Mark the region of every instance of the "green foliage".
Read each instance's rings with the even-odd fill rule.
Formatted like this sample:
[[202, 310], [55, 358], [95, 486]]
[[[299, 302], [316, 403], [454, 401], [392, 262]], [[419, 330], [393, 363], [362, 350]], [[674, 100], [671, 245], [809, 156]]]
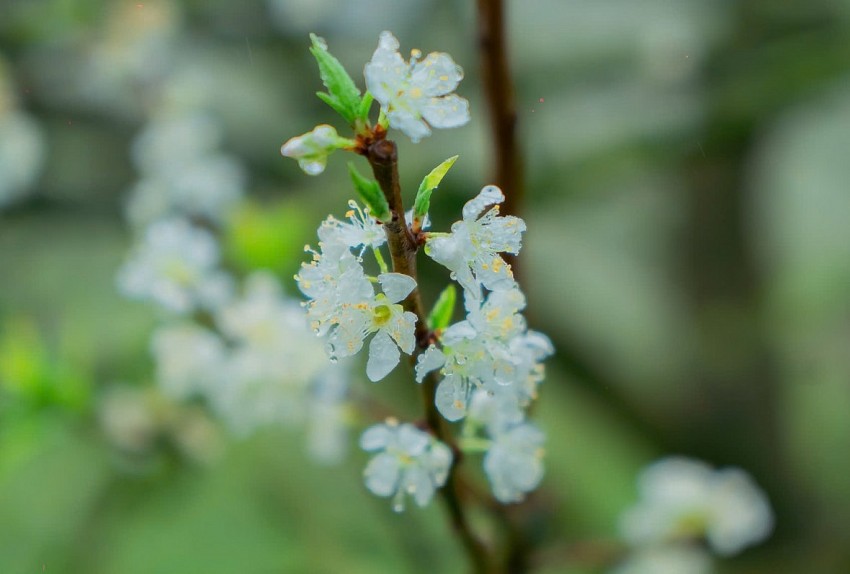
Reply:
[[25, 317], [16, 317], [5, 322], [0, 333], [0, 391], [15, 398], [17, 404], [31, 408], [57, 405], [74, 410], [81, 410], [88, 406], [91, 394], [90, 374], [69, 359], [64, 348], [55, 353], [47, 345], [33, 320]]
[[422, 180], [417, 193], [414, 204], [414, 220], [422, 220], [427, 214], [430, 208], [430, 198], [433, 190], [437, 188], [441, 181], [448, 171], [453, 165], [459, 156], [456, 155], [444, 161], [436, 167]]
[[457, 297], [455, 285], [452, 283], [447, 286], [440, 294], [429, 315], [427, 321], [429, 328], [433, 330], [445, 329], [451, 322]]
[[300, 207], [290, 202], [268, 205], [255, 202], [246, 202], [230, 217], [224, 238], [225, 250], [230, 261], [244, 271], [248, 271], [260, 268], [280, 272], [297, 265], [301, 255], [301, 247], [307, 237], [311, 236], [312, 231], [305, 222], [309, 219], [301, 216]]
[[339, 61], [328, 52], [326, 41], [314, 34], [310, 35], [312, 46], [309, 50], [317, 60], [322, 81], [329, 92], [317, 92], [317, 96], [343, 117], [353, 127], [358, 119], [364, 119], [364, 115], [367, 115], [372, 102], [372, 96], [368, 92], [361, 99], [359, 90], [350, 76]]
[[348, 168], [352, 182], [362, 201], [368, 206], [371, 213], [375, 218], [381, 221], [387, 221], [391, 216], [389, 206], [385, 197], [377, 181], [367, 178], [360, 174], [352, 162], [348, 162]]

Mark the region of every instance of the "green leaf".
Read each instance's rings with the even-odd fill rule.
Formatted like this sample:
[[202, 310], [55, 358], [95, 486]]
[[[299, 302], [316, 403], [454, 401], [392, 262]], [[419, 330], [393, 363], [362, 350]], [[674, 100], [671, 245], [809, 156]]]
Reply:
[[381, 221], [388, 221], [391, 217], [388, 203], [377, 181], [365, 177], [360, 174], [352, 162], [348, 162], [348, 167], [351, 178], [361, 200], [368, 206], [372, 216]]
[[363, 96], [358, 111], [358, 118], [362, 120], [368, 120], [369, 111], [374, 100], [374, 98], [370, 92], [366, 91]]
[[433, 191], [440, 183], [443, 178], [458, 158], [456, 155], [444, 161], [430, 172], [422, 181], [416, 196], [414, 204], [414, 218], [419, 221], [426, 216], [430, 208], [430, 198]]
[[444, 329], [450, 324], [453, 314], [457, 296], [455, 285], [450, 283], [440, 294], [429, 315], [427, 321], [429, 328], [433, 330]]
[[329, 93], [317, 93], [318, 97], [343, 117], [348, 123], [353, 125], [358, 117], [359, 111], [362, 103], [359, 90], [350, 76], [339, 61], [328, 52], [326, 41], [314, 34], [310, 34], [312, 45], [310, 51], [317, 60], [322, 81]]

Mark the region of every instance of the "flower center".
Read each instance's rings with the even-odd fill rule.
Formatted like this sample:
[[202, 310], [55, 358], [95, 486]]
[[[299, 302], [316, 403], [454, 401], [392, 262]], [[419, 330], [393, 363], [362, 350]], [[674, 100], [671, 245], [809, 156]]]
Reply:
[[386, 324], [390, 319], [391, 315], [391, 310], [388, 304], [379, 304], [373, 308], [373, 319], [374, 323], [378, 326], [382, 326]]

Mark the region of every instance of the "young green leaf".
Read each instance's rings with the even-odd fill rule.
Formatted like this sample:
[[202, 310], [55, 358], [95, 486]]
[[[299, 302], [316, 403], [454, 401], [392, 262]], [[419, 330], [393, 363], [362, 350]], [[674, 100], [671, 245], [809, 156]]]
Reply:
[[352, 182], [362, 201], [368, 206], [372, 216], [381, 221], [388, 221], [391, 217], [388, 203], [379, 185], [375, 180], [369, 179], [360, 174], [352, 162], [348, 162], [348, 167]]
[[438, 186], [445, 175], [455, 162], [459, 156], [454, 156], [444, 161], [430, 172], [422, 181], [419, 187], [414, 204], [414, 218], [417, 220], [422, 220], [428, 212], [430, 208], [430, 198], [433, 191]]
[[328, 52], [325, 40], [313, 34], [309, 34], [312, 44], [310, 51], [317, 60], [322, 81], [329, 93], [318, 92], [317, 96], [343, 117], [348, 123], [353, 125], [358, 117], [361, 101], [360, 92], [352, 79], [338, 60]]
[[366, 91], [364, 94], [359, 106], [357, 115], [359, 119], [366, 121], [368, 117], [374, 98], [370, 92]]
[[456, 301], [456, 289], [454, 284], [449, 284], [440, 294], [431, 311], [427, 319], [427, 324], [431, 330], [445, 329], [450, 324], [453, 314]]

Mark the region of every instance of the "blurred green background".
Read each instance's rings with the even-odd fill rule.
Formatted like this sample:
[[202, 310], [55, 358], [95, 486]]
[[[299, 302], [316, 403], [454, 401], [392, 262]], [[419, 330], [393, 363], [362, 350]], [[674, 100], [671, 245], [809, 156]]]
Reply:
[[[777, 514], [777, 529], [770, 541], [720, 565], [721, 573], [850, 573], [850, 14], [848, 0], [528, 0], [508, 2], [510, 37], [529, 192], [522, 215], [528, 223], [522, 269], [531, 323], [556, 343], [536, 415], [548, 437], [546, 482], [533, 502], [550, 509], [536, 526], [538, 572], [592, 572], [579, 549], [615, 538], [618, 514], [635, 498], [636, 472], [658, 456], [677, 453], [747, 469], [767, 492]], [[131, 458], [117, 451], [100, 414], [107, 389], [119, 384], [141, 389], [153, 386], [149, 338], [158, 317], [149, 306], [120, 298], [113, 279], [133, 240], [124, 212], [129, 190], [139, 177], [131, 160], [130, 144], [151, 113], [151, 88], [170, 73], [177, 99], [197, 103], [224, 123], [224, 149], [246, 164], [249, 196], [227, 225], [227, 260], [237, 270], [266, 265], [291, 278], [319, 221], [330, 211], [340, 216], [351, 193], [343, 160], [333, 156], [324, 176], [310, 179], [278, 154], [281, 142], [333, 117], [313, 93], [322, 87], [307, 48], [309, 31], [321, 34], [358, 82], [382, 29], [393, 30], [403, 47], [448, 51], [467, 72], [458, 92], [470, 100], [473, 122], [461, 129], [439, 132], [416, 146], [399, 138], [402, 183], [410, 193], [424, 174], [450, 154], [462, 156], [433, 199], [435, 228], [449, 227], [461, 205], [487, 183], [490, 163], [485, 107], [479, 84], [474, 3], [454, 0], [279, 0], [211, 1], [1, 0], [0, 22], [0, 572], [148, 573], [153, 572], [257, 573], [462, 572], [464, 561], [437, 505], [396, 515], [361, 486], [362, 452], [330, 470], [308, 460], [298, 436], [271, 429], [238, 441], [214, 431], [215, 457], [194, 461], [165, 433]], [[403, 406], [415, 400], [401, 372], [381, 386]], [[424, 294], [432, 302], [446, 276], [426, 266]]]

